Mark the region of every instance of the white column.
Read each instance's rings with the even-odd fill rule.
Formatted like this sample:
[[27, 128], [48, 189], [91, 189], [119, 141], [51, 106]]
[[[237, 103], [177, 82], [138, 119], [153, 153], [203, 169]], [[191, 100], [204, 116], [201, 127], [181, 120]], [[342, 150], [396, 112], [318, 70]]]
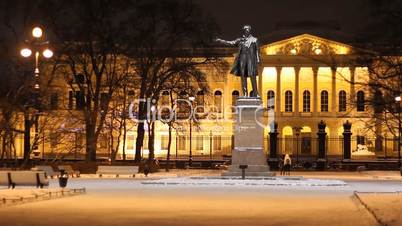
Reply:
[[262, 99], [263, 100], [264, 100], [263, 97], [264, 99], [263, 83], [263, 72], [264, 66], [259, 66], [258, 70], [259, 74], [258, 79], [258, 90], [259, 94]]
[[349, 107], [347, 108], [350, 108], [352, 103], [354, 103], [355, 93], [355, 67], [349, 67], [350, 73], [350, 96], [349, 94], [350, 99], [348, 101]]
[[317, 76], [318, 78], [318, 67], [314, 67], [312, 68], [313, 70], [313, 115], [317, 115], [318, 97]]
[[295, 72], [295, 108], [294, 113], [295, 111], [294, 115], [298, 116], [300, 111], [299, 106], [299, 77], [300, 67], [296, 67], [294, 68]]
[[332, 92], [331, 101], [332, 105], [331, 106], [331, 110], [332, 114], [336, 115], [336, 105], [337, 107], [336, 100], [336, 95], [337, 97], [336, 88], [336, 67], [332, 67], [334, 68], [331, 68], [332, 75], [331, 86], [331, 94]]
[[280, 116], [281, 110], [281, 73], [282, 67], [276, 67], [277, 74], [276, 85], [276, 94], [275, 92], [276, 102], [275, 107], [277, 115]]

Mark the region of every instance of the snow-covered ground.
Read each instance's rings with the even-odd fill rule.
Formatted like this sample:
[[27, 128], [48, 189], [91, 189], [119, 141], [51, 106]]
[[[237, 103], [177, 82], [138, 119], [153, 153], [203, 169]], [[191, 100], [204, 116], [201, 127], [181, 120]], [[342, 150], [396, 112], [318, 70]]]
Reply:
[[[402, 180], [394, 173], [376, 173], [375, 178], [373, 174], [343, 173], [331, 174], [327, 172], [291, 173], [295, 176], [301, 176], [311, 183], [301, 186], [279, 186], [273, 185], [259, 186], [255, 183], [263, 183], [270, 180], [249, 180], [247, 185], [240, 185], [247, 182], [238, 180], [240, 184], [225, 186], [218, 184], [202, 185], [196, 184], [167, 186], [158, 184], [144, 184], [144, 182], [179, 181], [188, 181], [195, 177], [201, 177], [205, 180], [222, 181], [210, 178], [221, 174], [217, 171], [204, 171], [174, 171], [167, 173], [162, 172], [154, 174], [147, 178], [140, 176], [133, 178], [124, 177], [118, 178], [109, 177], [103, 178], [98, 178], [94, 175], [85, 175], [81, 178], [70, 178], [68, 187], [73, 188], [85, 187], [88, 192], [84, 195], [31, 203], [16, 206], [0, 208], [0, 224], [9, 226], [18, 225], [61, 225], [173, 225], [177, 226], [200, 225], [314, 225], [378, 225], [374, 215], [370, 213], [354, 194], [355, 191], [362, 192], [394, 192], [402, 190]], [[374, 201], [372, 205], [385, 213], [397, 216], [402, 210], [402, 206], [396, 205], [387, 205], [387, 203], [398, 203], [393, 199], [384, 199], [383, 204]], [[315, 183], [329, 182], [347, 182], [342, 186], [309, 186]], [[52, 179], [50, 183], [49, 189], [57, 188], [57, 180]]]
[[380, 223], [384, 225], [393, 225], [398, 226], [402, 225], [402, 193], [357, 193], [358, 196], [363, 203], [375, 216]]
[[300, 177], [286, 177], [250, 178], [243, 180], [240, 178], [203, 177], [180, 177], [178, 178], [171, 178], [146, 181], [141, 182], [141, 184], [146, 185], [179, 186], [233, 186], [237, 187], [250, 186], [254, 187], [279, 186], [299, 186], [304, 187], [325, 186], [323, 187], [332, 186], [346, 186], [347, 184], [343, 181], [339, 180], [317, 179], [307, 179]]

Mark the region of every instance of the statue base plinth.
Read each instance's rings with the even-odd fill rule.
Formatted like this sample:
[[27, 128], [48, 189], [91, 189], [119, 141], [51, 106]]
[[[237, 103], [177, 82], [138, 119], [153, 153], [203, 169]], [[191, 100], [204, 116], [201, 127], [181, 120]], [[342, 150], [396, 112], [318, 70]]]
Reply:
[[251, 176], [268, 177], [275, 176], [275, 173], [271, 172], [267, 162], [266, 156], [263, 151], [264, 143], [263, 137], [264, 129], [262, 124], [263, 112], [262, 102], [260, 98], [250, 97], [241, 97], [238, 98], [236, 107], [238, 111], [234, 128], [234, 141], [235, 147], [232, 151], [232, 162], [227, 171], [222, 174], [222, 176], [241, 176], [242, 172], [239, 165], [247, 165], [245, 172], [245, 176]]

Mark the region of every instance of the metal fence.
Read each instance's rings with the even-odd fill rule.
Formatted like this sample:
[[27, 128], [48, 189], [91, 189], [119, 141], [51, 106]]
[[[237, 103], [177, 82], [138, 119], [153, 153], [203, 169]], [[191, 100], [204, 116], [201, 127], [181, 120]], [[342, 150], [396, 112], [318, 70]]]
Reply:
[[[189, 159], [191, 154], [193, 160], [221, 160], [230, 159], [232, 150], [234, 147], [234, 136], [210, 135], [203, 136], [179, 136], [172, 139], [170, 155], [170, 159]], [[386, 159], [398, 157], [398, 142], [397, 138], [374, 138], [357, 136], [353, 136], [351, 140], [351, 151], [352, 159]], [[278, 138], [278, 145], [277, 155], [280, 156], [286, 154], [290, 154], [293, 159], [305, 160], [316, 159], [318, 152], [318, 138], [305, 136], [291, 137]], [[50, 151], [41, 153], [41, 159], [61, 159], [81, 160], [85, 159], [85, 148], [81, 146], [68, 151], [54, 152]], [[326, 158], [343, 159], [343, 138], [326, 138]], [[160, 159], [166, 159], [167, 155], [167, 149], [166, 144], [162, 140], [157, 138], [155, 141], [155, 156]], [[107, 160], [112, 156], [108, 148], [98, 148], [97, 154], [97, 158]], [[270, 148], [270, 141], [269, 136], [264, 136], [264, 152], [269, 158]], [[144, 146], [140, 153], [143, 158], [148, 158], [147, 137], [144, 141]], [[134, 145], [132, 149], [126, 151], [126, 160], [133, 160], [135, 155]], [[119, 160], [124, 159], [121, 150], [116, 157]]]

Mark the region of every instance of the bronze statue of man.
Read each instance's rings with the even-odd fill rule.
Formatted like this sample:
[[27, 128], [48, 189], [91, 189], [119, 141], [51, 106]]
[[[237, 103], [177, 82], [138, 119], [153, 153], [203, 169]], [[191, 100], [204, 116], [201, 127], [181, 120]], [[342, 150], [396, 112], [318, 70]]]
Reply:
[[232, 69], [230, 73], [241, 77], [242, 88], [243, 96], [248, 96], [247, 82], [247, 78], [250, 77], [251, 82], [252, 86], [252, 93], [250, 96], [256, 97], [260, 97], [258, 92], [257, 85], [256, 77], [258, 73], [258, 64], [260, 63], [259, 48], [258, 42], [257, 38], [251, 35], [251, 26], [246, 24], [243, 28], [243, 36], [232, 41], [228, 41], [217, 38], [216, 41], [228, 45], [239, 46], [239, 52], [235, 59]]

